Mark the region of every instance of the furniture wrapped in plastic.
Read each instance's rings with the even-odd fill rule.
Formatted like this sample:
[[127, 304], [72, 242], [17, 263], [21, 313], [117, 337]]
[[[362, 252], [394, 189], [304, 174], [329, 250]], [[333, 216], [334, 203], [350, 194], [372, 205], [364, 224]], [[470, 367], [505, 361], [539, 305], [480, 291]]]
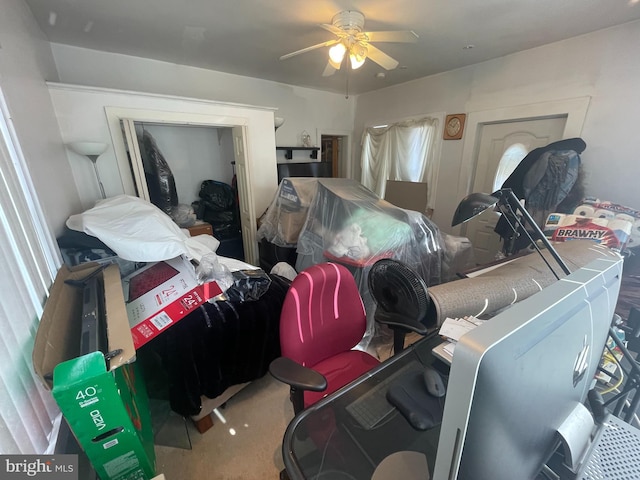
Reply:
[[367, 276], [370, 268], [379, 258], [394, 258], [411, 266], [430, 285], [441, 284], [444, 243], [438, 227], [421, 213], [399, 208], [382, 199], [358, 182], [350, 179], [328, 178], [284, 178], [272, 203], [265, 216], [258, 231], [258, 240], [264, 239], [278, 246], [295, 246], [297, 254], [295, 269], [299, 272], [314, 264], [331, 261], [344, 265], [353, 273], [367, 311], [368, 325], [366, 338], [375, 334], [375, 323], [373, 319], [375, 304], [368, 291]]
[[470, 240], [466, 237], [457, 236], [441, 232], [441, 236], [444, 244], [444, 253], [442, 261], [442, 283], [459, 279], [462, 273], [476, 266], [473, 246]]

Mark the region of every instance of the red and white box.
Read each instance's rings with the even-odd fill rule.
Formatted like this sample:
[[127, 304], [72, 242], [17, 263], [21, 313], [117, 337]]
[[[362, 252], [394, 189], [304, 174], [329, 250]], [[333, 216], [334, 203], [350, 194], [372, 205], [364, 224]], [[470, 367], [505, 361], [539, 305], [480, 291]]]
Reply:
[[221, 287], [215, 282], [210, 282], [202, 285], [198, 284], [194, 266], [183, 255], [169, 260], [151, 263], [122, 279], [125, 302], [135, 348], [137, 349], [180, 320], [210, 299], [222, 293]]

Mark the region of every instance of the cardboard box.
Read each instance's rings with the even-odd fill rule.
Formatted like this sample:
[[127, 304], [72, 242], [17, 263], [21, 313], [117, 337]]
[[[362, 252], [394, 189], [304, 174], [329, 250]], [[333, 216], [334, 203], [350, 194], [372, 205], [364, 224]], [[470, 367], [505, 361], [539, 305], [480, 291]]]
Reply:
[[195, 224], [187, 228], [187, 229], [192, 237], [198, 235], [205, 234], [213, 236], [213, 232], [212, 225], [208, 223], [204, 222], [196, 222]]
[[387, 180], [384, 199], [394, 205], [401, 208], [419, 212], [424, 214], [427, 209], [427, 198], [428, 188], [427, 183], [421, 182], [415, 182]]
[[284, 241], [290, 244], [296, 244], [298, 240], [301, 231], [306, 221], [308, 213], [308, 208], [303, 208], [297, 211], [289, 211], [281, 210], [280, 214], [279, 223], [280, 233]]
[[281, 183], [278, 194], [278, 200], [281, 207], [291, 210], [296, 210], [309, 207], [317, 191], [317, 178], [284, 178]]
[[202, 285], [198, 284], [194, 266], [184, 257], [180, 256], [169, 260], [151, 263], [122, 279], [122, 285], [131, 332], [135, 349], [139, 348], [208, 300], [223, 292], [215, 281]]
[[135, 363], [135, 350], [130, 333], [118, 266], [114, 264], [107, 267], [100, 274], [104, 291], [104, 304], [107, 327], [108, 350], [115, 355], [107, 362], [101, 351], [79, 356], [83, 289], [64, 283], [68, 279], [80, 280], [99, 267], [94, 263], [71, 268], [64, 266], [58, 272], [37, 331], [33, 354], [34, 369], [47, 389], [51, 391], [79, 444], [85, 452], [101, 480], [148, 480], [155, 476], [155, 458], [152, 427], [145, 385]]

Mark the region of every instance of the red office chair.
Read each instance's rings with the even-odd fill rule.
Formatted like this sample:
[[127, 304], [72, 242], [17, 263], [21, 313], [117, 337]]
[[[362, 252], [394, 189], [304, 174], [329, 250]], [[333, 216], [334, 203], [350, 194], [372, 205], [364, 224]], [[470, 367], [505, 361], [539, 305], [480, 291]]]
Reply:
[[376, 358], [361, 350], [352, 350], [363, 338], [366, 328], [366, 313], [356, 284], [352, 275], [344, 266], [333, 263], [322, 263], [310, 267], [297, 275], [290, 286], [284, 301], [280, 319], [280, 330], [281, 356], [271, 363], [269, 371], [275, 378], [290, 385], [290, 396], [295, 414], [345, 385], [380, 363]]

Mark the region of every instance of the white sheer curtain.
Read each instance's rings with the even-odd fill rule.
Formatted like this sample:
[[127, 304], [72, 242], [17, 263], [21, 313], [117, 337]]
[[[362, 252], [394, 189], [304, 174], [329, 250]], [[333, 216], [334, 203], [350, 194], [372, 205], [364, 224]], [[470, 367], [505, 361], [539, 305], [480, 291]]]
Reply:
[[397, 123], [383, 127], [371, 127], [366, 129], [363, 135], [361, 163], [362, 171], [361, 183], [381, 197], [384, 197], [387, 180], [397, 180], [417, 182], [426, 182], [428, 186], [428, 209], [433, 209], [437, 169], [433, 156], [435, 136], [438, 125], [438, 118], [423, 118], [418, 120], [411, 120]]
[[50, 446], [54, 425], [59, 416], [59, 411], [50, 393], [43, 388], [33, 369], [32, 359], [33, 343], [45, 300], [60, 262], [59, 254], [52, 238], [45, 225], [26, 167], [4, 98], [0, 90], [0, 292], [0, 454], [36, 453], [45, 454]]

